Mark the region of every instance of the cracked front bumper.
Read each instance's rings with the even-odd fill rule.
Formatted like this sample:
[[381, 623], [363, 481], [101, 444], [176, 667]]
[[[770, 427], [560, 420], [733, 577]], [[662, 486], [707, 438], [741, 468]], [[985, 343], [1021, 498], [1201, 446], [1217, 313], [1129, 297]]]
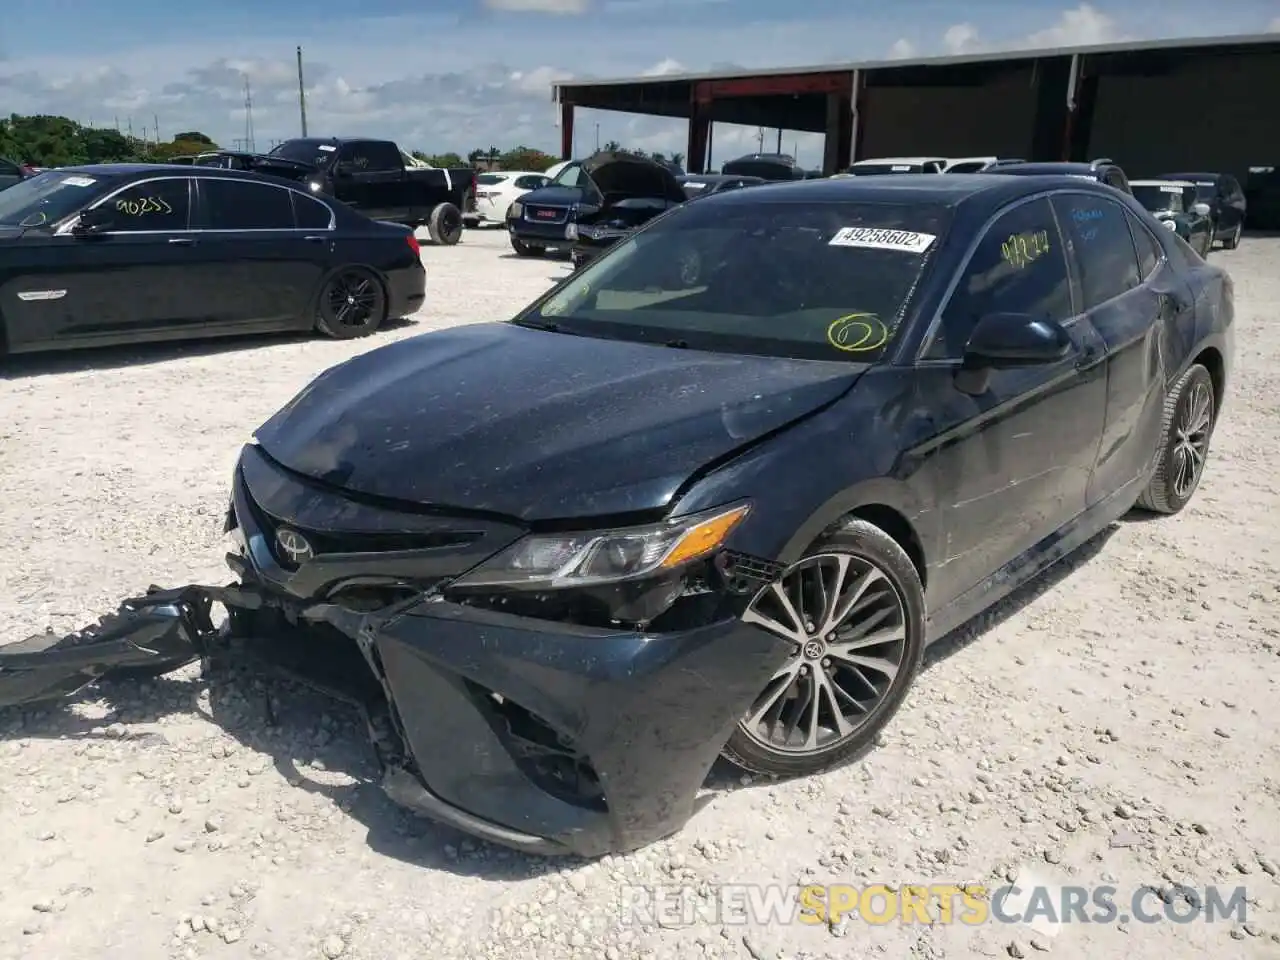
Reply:
[[[374, 561], [370, 555], [334, 556], [329, 563], [287, 571], [274, 556], [266, 529], [245, 497], [246, 484], [237, 482], [234, 512], [244, 547], [227, 555], [240, 583], [228, 588], [194, 587], [158, 592], [122, 608], [108, 633], [54, 652], [37, 646], [22, 653], [0, 650], [0, 706], [69, 694], [120, 666], [179, 664], [217, 651], [246, 652], [355, 704], [365, 713], [384, 771], [384, 789], [394, 801], [478, 837], [532, 853], [596, 856], [633, 850], [678, 832], [696, 811], [705, 779], [737, 722], [789, 653], [785, 642], [733, 616], [668, 633], [579, 626], [450, 602], [432, 589], [366, 613], [337, 601], [342, 578], [367, 578]], [[228, 625], [216, 632], [207, 611], [215, 600], [229, 608]]]

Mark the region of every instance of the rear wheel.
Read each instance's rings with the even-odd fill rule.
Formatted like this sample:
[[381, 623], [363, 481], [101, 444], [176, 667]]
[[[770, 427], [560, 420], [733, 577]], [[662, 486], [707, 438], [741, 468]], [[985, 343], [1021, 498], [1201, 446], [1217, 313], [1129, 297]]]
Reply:
[[925, 637], [925, 611], [922, 588], [915, 567], [900, 545], [875, 525], [855, 519], [817, 541], [803, 557], [754, 598], [743, 619], [789, 641], [794, 649], [738, 725], [723, 752], [727, 759], [752, 772], [782, 777], [810, 775], [837, 767], [865, 751], [899, 708], [921, 664]]
[[512, 235], [511, 240], [512, 248], [517, 255], [523, 257], [542, 256], [545, 252], [545, 247], [539, 245], [527, 243]]
[[432, 210], [427, 226], [430, 238], [434, 242], [441, 245], [456, 245], [461, 238], [463, 230], [463, 219], [461, 211], [451, 203], [443, 203], [438, 205]]
[[317, 306], [315, 325], [320, 332], [333, 339], [350, 339], [371, 334], [385, 321], [388, 307], [384, 289], [379, 279], [369, 270], [358, 267], [349, 267], [339, 271], [329, 278], [322, 289]]
[[1208, 455], [1211, 435], [1216, 421], [1215, 393], [1211, 376], [1204, 366], [1195, 364], [1185, 373], [1166, 397], [1163, 416], [1163, 426], [1155, 470], [1147, 488], [1138, 500], [1137, 507], [1151, 512], [1170, 515], [1181, 511], [1190, 500], [1198, 487]]

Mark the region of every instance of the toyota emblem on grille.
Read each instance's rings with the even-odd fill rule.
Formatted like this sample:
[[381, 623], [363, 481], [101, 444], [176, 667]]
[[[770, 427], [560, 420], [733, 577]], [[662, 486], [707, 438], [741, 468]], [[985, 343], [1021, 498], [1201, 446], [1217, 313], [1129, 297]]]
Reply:
[[276, 542], [280, 549], [293, 564], [299, 565], [313, 558], [315, 554], [312, 546], [302, 534], [289, 528], [280, 528], [275, 535]]

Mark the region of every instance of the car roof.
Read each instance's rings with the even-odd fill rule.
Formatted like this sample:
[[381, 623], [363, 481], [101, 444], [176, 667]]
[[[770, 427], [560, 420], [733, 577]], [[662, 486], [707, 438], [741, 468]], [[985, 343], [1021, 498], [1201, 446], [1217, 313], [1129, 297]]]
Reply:
[[724, 192], [715, 196], [715, 202], [748, 204], [778, 202], [888, 202], [912, 204], [954, 206], [974, 200], [990, 205], [994, 209], [1020, 197], [1054, 188], [1084, 189], [1113, 192], [1099, 184], [1086, 182], [1064, 176], [1018, 177], [984, 173], [951, 177], [922, 174], [893, 174], [766, 183], [748, 190]]
[[87, 165], [59, 168], [59, 172], [71, 172], [108, 177], [118, 177], [151, 174], [159, 175], [170, 174], [201, 179], [242, 179], [254, 182], [265, 182], [289, 187], [296, 190], [301, 189], [298, 181], [265, 173], [229, 168], [177, 164], [113, 163], [109, 164]]
[[[915, 157], [895, 157], [869, 158], [855, 162], [850, 166], [856, 166], [890, 164], [908, 164], [912, 165], [939, 161], [946, 162], [948, 158], [937, 156], [917, 156]], [[971, 158], [975, 159], [986, 159], [984, 158]]]
[[1193, 187], [1197, 186], [1193, 182], [1164, 177], [1130, 181], [1130, 185], [1134, 187], [1143, 186], [1168, 186]]

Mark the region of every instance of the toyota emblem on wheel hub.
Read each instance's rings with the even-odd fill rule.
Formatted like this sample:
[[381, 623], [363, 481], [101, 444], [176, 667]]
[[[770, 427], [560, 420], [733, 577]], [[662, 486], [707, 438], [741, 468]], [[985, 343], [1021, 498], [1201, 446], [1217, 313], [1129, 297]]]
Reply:
[[298, 565], [314, 557], [314, 548], [302, 534], [289, 528], [280, 528], [275, 535], [276, 543], [284, 554], [293, 564]]
[[816, 660], [822, 657], [826, 650], [826, 645], [819, 640], [813, 639], [805, 643], [802, 651], [805, 658], [811, 660]]

